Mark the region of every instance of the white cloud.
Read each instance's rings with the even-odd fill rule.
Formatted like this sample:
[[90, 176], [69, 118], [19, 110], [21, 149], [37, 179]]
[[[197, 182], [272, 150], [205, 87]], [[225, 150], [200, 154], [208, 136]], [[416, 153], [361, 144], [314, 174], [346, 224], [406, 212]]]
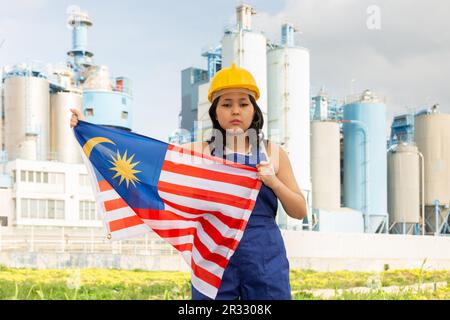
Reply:
[[[389, 122], [393, 115], [405, 111], [406, 106], [424, 107], [439, 102], [443, 111], [450, 112], [450, 93], [447, 87], [450, 75], [450, 28], [448, 20], [450, 5], [447, 1], [409, 1], [403, 0], [389, 1], [385, 0], [375, 1], [347, 0], [343, 1], [287, 0], [283, 10], [274, 15], [260, 13], [255, 22], [266, 34], [269, 38], [279, 40], [281, 23], [287, 19], [300, 28], [302, 34], [296, 36], [297, 44], [309, 48], [311, 53], [311, 71], [312, 87], [314, 91], [324, 85], [337, 97], [341, 98], [350, 93], [350, 79], [356, 78], [355, 89], [359, 91], [370, 88], [387, 97]], [[381, 15], [380, 30], [369, 30], [366, 25], [368, 15], [366, 10], [369, 5], [378, 5]]]
[[9, 12], [13, 12], [16, 10], [22, 10], [31, 11], [44, 8], [45, 7], [47, 7], [50, 1], [48, 0], [16, 0], [12, 1], [0, 1], [0, 5], [2, 6], [2, 11], [6, 13]]

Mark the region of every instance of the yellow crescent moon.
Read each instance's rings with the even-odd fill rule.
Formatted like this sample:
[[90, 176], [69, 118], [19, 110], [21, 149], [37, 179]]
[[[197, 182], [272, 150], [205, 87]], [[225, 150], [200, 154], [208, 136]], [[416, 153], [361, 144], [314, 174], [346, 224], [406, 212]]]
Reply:
[[103, 137], [94, 137], [89, 140], [84, 144], [83, 149], [84, 152], [87, 156], [89, 158], [92, 151], [95, 146], [96, 145], [100, 143], [108, 143], [115, 144], [114, 142], [107, 138]]

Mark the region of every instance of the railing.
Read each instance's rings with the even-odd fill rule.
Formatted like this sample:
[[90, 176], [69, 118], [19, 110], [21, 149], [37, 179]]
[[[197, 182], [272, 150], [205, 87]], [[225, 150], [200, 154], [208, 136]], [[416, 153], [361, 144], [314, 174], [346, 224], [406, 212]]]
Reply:
[[385, 104], [387, 100], [385, 96], [380, 95], [375, 92], [370, 92], [370, 98], [371, 99], [367, 100], [362, 99], [365, 93], [361, 93], [349, 95], [344, 98], [344, 105], [353, 103], [362, 102], [380, 103], [384, 103]]
[[161, 239], [155, 234], [149, 234], [144, 237], [134, 239], [118, 241], [113, 241], [107, 240], [104, 231], [91, 228], [72, 230], [68, 230], [65, 228], [43, 229], [35, 227], [18, 228], [10, 227], [0, 227], [0, 252], [9, 252], [7, 251], [22, 252], [57, 253], [94, 253], [155, 256], [158, 255], [176, 255], [177, 251], [170, 245]]

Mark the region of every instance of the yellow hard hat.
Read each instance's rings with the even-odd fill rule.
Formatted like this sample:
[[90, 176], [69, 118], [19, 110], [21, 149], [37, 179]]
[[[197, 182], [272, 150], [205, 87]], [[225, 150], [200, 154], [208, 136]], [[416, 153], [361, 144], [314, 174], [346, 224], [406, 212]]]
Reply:
[[237, 89], [244, 89], [244, 92], [247, 91], [255, 97], [255, 100], [259, 100], [260, 92], [257, 86], [254, 78], [250, 72], [243, 68], [239, 67], [238, 68], [234, 62], [231, 67], [221, 69], [212, 79], [210, 85], [208, 93], [208, 99], [210, 103], [219, 95], [222, 90], [234, 88]]

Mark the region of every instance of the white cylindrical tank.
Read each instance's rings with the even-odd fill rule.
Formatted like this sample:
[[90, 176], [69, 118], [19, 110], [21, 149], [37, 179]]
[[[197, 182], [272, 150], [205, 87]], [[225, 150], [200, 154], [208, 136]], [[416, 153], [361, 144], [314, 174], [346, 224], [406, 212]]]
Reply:
[[26, 136], [24, 141], [21, 142], [17, 149], [18, 154], [18, 158], [22, 159], [37, 160], [36, 156], [38, 152], [37, 147], [38, 143], [37, 141], [38, 137], [34, 135], [30, 135], [32, 136]]
[[397, 146], [388, 153], [388, 208], [390, 224], [395, 223], [419, 223], [420, 219], [420, 164], [418, 150], [416, 146], [404, 143]]
[[5, 120], [4, 124], [5, 144], [5, 148], [8, 154], [8, 159], [13, 160], [17, 158], [32, 160], [47, 160], [49, 156], [49, 124], [50, 120], [49, 91], [49, 82], [44, 78], [25, 76], [8, 77], [4, 81], [4, 102]]
[[257, 103], [263, 113], [265, 122], [263, 129], [264, 134], [267, 135], [267, 71], [266, 38], [263, 34], [249, 31], [240, 29], [242, 30], [230, 31], [226, 32], [222, 40], [222, 67], [230, 67], [233, 62], [238, 66], [247, 69], [254, 77], [261, 94]]
[[340, 208], [340, 130], [338, 122], [326, 121], [313, 121], [311, 124], [311, 167], [312, 189], [312, 204], [313, 208], [318, 208], [332, 210]]
[[450, 204], [450, 114], [443, 114], [435, 113], [416, 116], [415, 122], [415, 139], [417, 147], [424, 157], [425, 173], [425, 202], [426, 206], [433, 205], [435, 200], [439, 200], [441, 205]]
[[295, 176], [299, 184], [300, 188], [306, 191], [311, 191], [310, 158], [310, 65], [309, 52], [307, 49], [295, 47], [289, 48], [285, 47], [275, 49], [268, 51], [268, 102], [269, 107], [268, 112], [268, 124], [269, 138], [280, 142], [284, 149], [288, 152]]
[[58, 93], [51, 95], [51, 140], [51, 149], [52, 159], [62, 162], [69, 163], [81, 163], [82, 161], [80, 151], [80, 147], [74, 136], [73, 131], [70, 127], [69, 124], [71, 116], [70, 108], [74, 108], [82, 111], [83, 99], [81, 93], [69, 92], [58, 92]]

